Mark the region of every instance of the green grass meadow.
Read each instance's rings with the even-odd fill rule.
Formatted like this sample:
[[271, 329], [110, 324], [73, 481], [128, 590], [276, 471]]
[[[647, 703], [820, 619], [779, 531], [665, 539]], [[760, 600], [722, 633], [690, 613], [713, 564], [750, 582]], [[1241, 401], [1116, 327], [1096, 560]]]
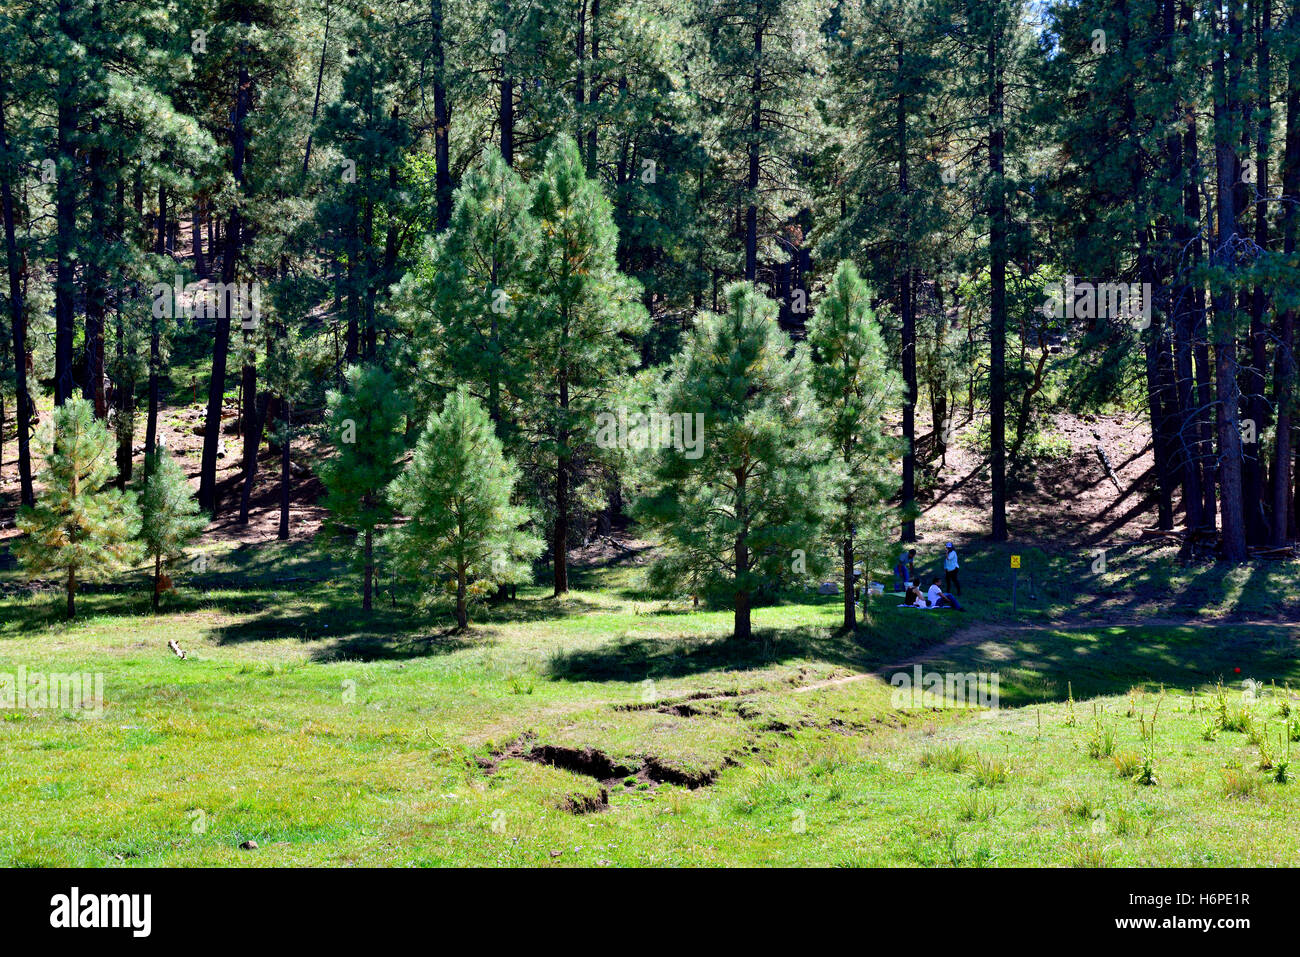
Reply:
[[[1173, 591], [1216, 590], [1238, 620], [1142, 623], [1089, 623], [1096, 592], [1048, 582], [1011, 612], [1002, 571], [981, 573], [972, 561], [964, 614], [913, 612], [880, 597], [856, 634], [839, 633], [840, 600], [809, 595], [755, 612], [756, 641], [741, 646], [730, 638], [730, 613], [649, 598], [631, 564], [584, 570], [570, 596], [556, 601], [541, 587], [521, 591], [517, 603], [479, 608], [469, 635], [455, 635], [388, 592], [369, 621], [357, 612], [351, 573], [310, 552], [275, 545], [209, 553], [209, 563], [153, 618], [145, 591], [128, 583], [86, 591], [75, 624], [60, 622], [58, 595], [0, 577], [0, 672], [102, 672], [105, 698], [101, 717], [54, 709], [0, 709], [0, 866], [578, 865], [1201, 866], [1299, 864], [1300, 787], [1287, 763], [1300, 678], [1300, 627], [1241, 617], [1232, 595], [1263, 602], [1287, 592], [1287, 566], [1245, 587], [1144, 567]], [[915, 660], [926, 671], [998, 674], [1000, 709], [898, 708], [889, 677]], [[166, 648], [172, 638], [189, 654], [181, 661]]]

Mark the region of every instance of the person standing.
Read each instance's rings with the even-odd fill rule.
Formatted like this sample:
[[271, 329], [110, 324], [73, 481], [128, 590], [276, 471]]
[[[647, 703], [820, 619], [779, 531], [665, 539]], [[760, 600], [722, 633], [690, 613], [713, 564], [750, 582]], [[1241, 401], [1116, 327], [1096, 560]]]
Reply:
[[945, 576], [945, 591], [955, 591], [959, 596], [962, 592], [958, 575], [959, 565], [958, 557], [952, 542], [948, 541], [946, 545], [946, 553], [944, 562]]
[[912, 584], [916, 579], [914, 567], [915, 549], [902, 551], [893, 571], [895, 578], [895, 592], [903, 592], [907, 585]]

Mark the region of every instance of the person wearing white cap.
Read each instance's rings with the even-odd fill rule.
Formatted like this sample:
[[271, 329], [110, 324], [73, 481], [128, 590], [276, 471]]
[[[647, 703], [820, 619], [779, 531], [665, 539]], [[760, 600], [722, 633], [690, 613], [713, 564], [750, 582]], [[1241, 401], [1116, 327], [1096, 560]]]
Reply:
[[958, 576], [959, 563], [957, 554], [951, 541], [945, 543], [946, 553], [944, 562], [945, 576], [945, 590], [954, 591], [960, 596], [961, 588]]

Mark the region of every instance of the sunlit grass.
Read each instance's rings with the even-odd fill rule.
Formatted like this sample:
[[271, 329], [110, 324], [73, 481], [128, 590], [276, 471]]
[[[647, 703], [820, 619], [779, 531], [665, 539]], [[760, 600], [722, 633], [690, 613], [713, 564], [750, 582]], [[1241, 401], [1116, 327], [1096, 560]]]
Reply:
[[[649, 597], [628, 566], [579, 574], [575, 592], [558, 602], [543, 587], [521, 590], [519, 602], [479, 608], [471, 634], [455, 637], [401, 594], [361, 620], [348, 572], [322, 558], [276, 547], [220, 552], [156, 618], [147, 614], [147, 595], [125, 587], [88, 591], [77, 623], [61, 623], [54, 594], [0, 598], [0, 671], [91, 671], [105, 675], [105, 713], [98, 719], [53, 711], [0, 711], [0, 864], [99, 865], [481, 864], [485, 865], [862, 864], [943, 866], [1296, 864], [1300, 792], [1273, 770], [1264, 770], [1247, 723], [1221, 728], [1218, 693], [1276, 739], [1295, 705], [1288, 684], [1300, 685], [1297, 628], [1285, 625], [1001, 629], [1001, 613], [970, 595], [966, 615], [916, 613], [883, 598], [858, 634], [841, 634], [838, 599], [799, 596], [755, 612], [756, 641], [741, 646], [729, 638], [730, 615]], [[974, 623], [982, 625], [981, 639], [930, 654], [926, 671], [998, 674], [999, 711], [895, 710], [889, 672], [836, 685], [837, 680], [903, 662]], [[593, 754], [626, 772], [608, 781], [537, 761], [537, 754]], [[1157, 784], [1134, 781], [1148, 760]], [[189, 653], [183, 662], [166, 650], [171, 638]], [[1073, 690], [1075, 721], [1067, 724], [1066, 688]], [[1246, 698], [1245, 677], [1260, 681], [1256, 698]], [[1160, 702], [1153, 739], [1142, 738]]]

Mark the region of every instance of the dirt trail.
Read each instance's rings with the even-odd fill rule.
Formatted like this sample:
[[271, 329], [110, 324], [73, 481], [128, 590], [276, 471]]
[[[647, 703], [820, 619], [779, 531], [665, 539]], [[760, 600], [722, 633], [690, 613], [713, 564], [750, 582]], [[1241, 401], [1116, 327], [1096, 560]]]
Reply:
[[[809, 683], [787, 689], [767, 688], [722, 692], [716, 694], [696, 693], [684, 698], [668, 698], [634, 706], [638, 710], [670, 711], [685, 704], [692, 706], [787, 690], [796, 695], [840, 686], [871, 678], [886, 680], [890, 674], [944, 658], [955, 650], [998, 638], [1011, 632], [1062, 631], [1120, 627], [1184, 627], [1207, 628], [1224, 626], [1243, 627], [1286, 627], [1293, 623], [1274, 619], [1226, 619], [1195, 620], [1153, 617], [1112, 620], [1100, 620], [1096, 618], [1071, 618], [1053, 622], [1017, 623], [978, 622], [960, 629], [952, 637], [903, 660], [868, 671]], [[624, 709], [629, 707], [626, 703], [606, 702], [611, 706]]]

